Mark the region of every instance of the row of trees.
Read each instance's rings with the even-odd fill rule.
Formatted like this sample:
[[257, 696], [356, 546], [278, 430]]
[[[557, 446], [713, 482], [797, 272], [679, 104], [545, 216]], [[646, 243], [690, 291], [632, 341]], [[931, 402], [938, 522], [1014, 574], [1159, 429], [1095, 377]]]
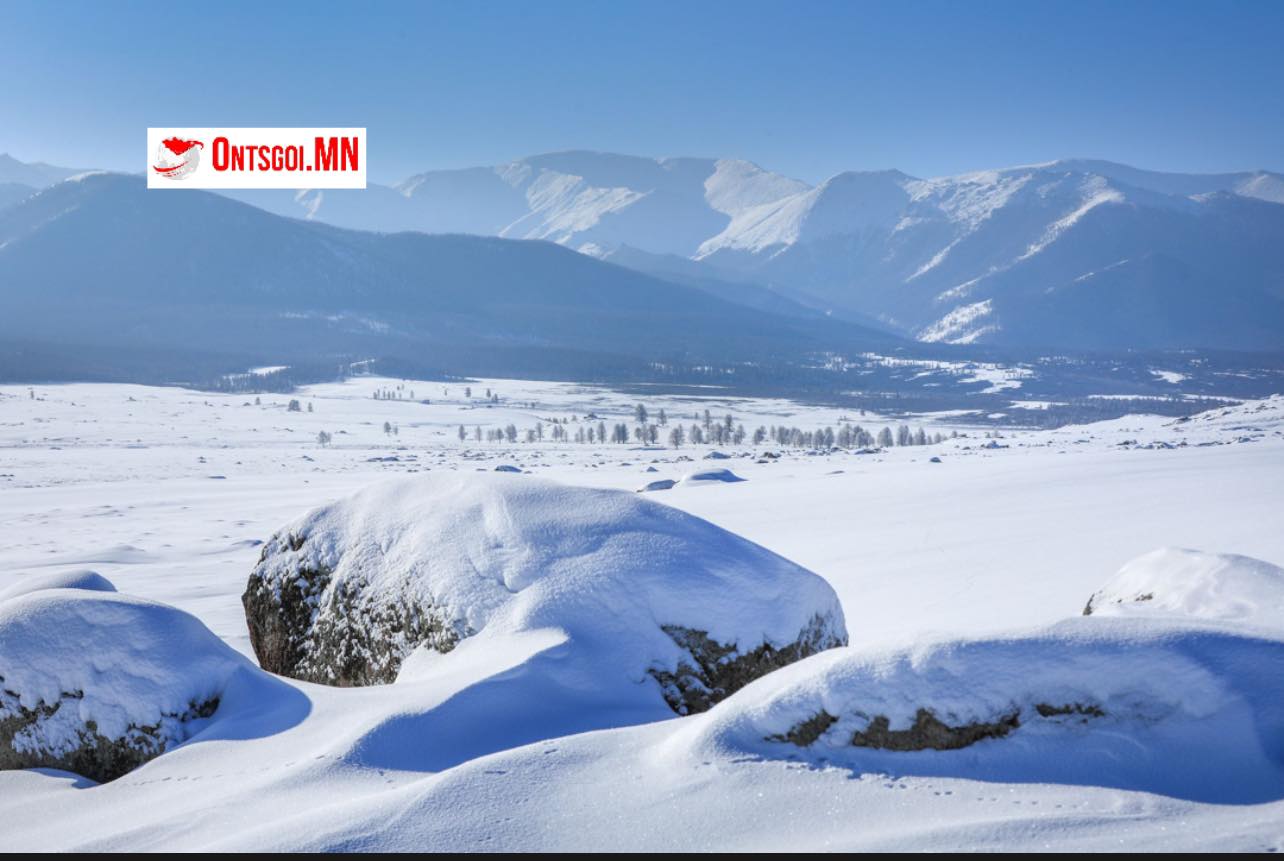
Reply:
[[[521, 433], [513, 423], [499, 428], [490, 428], [458, 426], [457, 436], [460, 441], [516, 443], [520, 438], [531, 444], [549, 439], [554, 442], [574, 442], [580, 444], [658, 444], [661, 438], [661, 427], [658, 423], [640, 424], [615, 423], [609, 427], [603, 421], [579, 423], [573, 430], [566, 421], [553, 420], [546, 426], [542, 421]], [[895, 446], [920, 446], [940, 443], [945, 438], [939, 433], [930, 436], [922, 427], [912, 431], [908, 425], [901, 425], [895, 429], [884, 427], [875, 434], [858, 425], [843, 423], [836, 431], [832, 426], [811, 430], [782, 426], [761, 426], [752, 433], [752, 445], [761, 446], [769, 442], [780, 447], [829, 449], [889, 448]], [[679, 423], [672, 426], [665, 437], [670, 448], [680, 448], [686, 445], [742, 445], [750, 438], [743, 425], [735, 423], [729, 415], [728, 421], [704, 425], [696, 423], [686, 427]]]

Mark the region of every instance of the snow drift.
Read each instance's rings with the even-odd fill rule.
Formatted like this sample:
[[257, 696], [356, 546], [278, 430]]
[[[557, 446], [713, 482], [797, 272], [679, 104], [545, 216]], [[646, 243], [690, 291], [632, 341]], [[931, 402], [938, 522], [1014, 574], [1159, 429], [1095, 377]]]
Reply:
[[165, 605], [115, 593], [105, 579], [93, 574], [89, 588], [44, 588], [0, 601], [0, 769], [46, 767], [73, 771], [99, 781], [114, 779], [191, 737], [208, 723], [232, 674], [250, 664], [192, 616]]
[[264, 669], [301, 679], [339, 686], [393, 683], [407, 657], [416, 649], [445, 654], [471, 638], [485, 637], [489, 648], [501, 648], [497, 641], [537, 631], [559, 632], [543, 648], [554, 648], [562, 658], [551, 671], [566, 689], [589, 687], [615, 707], [643, 698], [664, 703], [680, 714], [703, 710], [751, 680], [802, 657], [847, 642], [843, 614], [835, 593], [823, 579], [759, 546], [693, 516], [625, 492], [568, 487], [532, 478], [493, 474], [414, 477], [380, 483], [340, 502], [315, 510], [276, 533], [265, 545], [243, 598], [254, 648]]
[[80, 569], [52, 574], [28, 576], [0, 591], [0, 602], [33, 592], [49, 589], [81, 589], [95, 591], [112, 592], [116, 591], [115, 586], [106, 578], [94, 571], [85, 569]]
[[698, 730], [699, 742], [772, 759], [800, 759], [844, 765], [860, 772], [949, 776], [995, 781], [1086, 784], [1145, 790], [1185, 798], [1247, 804], [1284, 796], [1284, 642], [1171, 620], [1073, 619], [1032, 633], [997, 638], [944, 642], [898, 651], [839, 650], [804, 661], [753, 684], [712, 712]]
[[1130, 561], [1100, 590], [1092, 595], [1083, 611], [1084, 615], [1144, 616], [1181, 616], [1240, 623], [1277, 629], [1284, 628], [1284, 569], [1264, 561], [1241, 555], [1208, 553], [1190, 549], [1162, 548]]

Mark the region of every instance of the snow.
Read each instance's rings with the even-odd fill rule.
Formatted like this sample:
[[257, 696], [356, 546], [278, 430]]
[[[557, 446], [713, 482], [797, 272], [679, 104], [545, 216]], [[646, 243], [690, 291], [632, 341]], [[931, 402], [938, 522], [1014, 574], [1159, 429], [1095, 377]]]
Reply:
[[[835, 425], [842, 410], [775, 399], [738, 399], [711, 388], [698, 395], [643, 395], [564, 383], [478, 379], [471, 389], [500, 392], [498, 406], [465, 397], [462, 384], [363, 378], [262, 397], [104, 384], [0, 387], [0, 590], [67, 575], [58, 586], [0, 602], [6, 620], [20, 602], [54, 603], [108, 631], [101, 609], [166, 623], [148, 635], [183, 647], [135, 654], [141, 642], [105, 638], [103, 674], [141, 665], [154, 675], [121, 681], [181, 695], [225, 676], [218, 712], [182, 744], [114, 782], [96, 788], [63, 772], [0, 772], [0, 816], [11, 851], [73, 849], [655, 850], [1280, 850], [1280, 631], [1270, 571], [1283, 562], [1284, 396], [1231, 405], [1186, 419], [1143, 415], [1053, 430], [1004, 429], [997, 449], [961, 416], [923, 416], [927, 431], [962, 434], [939, 445], [857, 454], [727, 448], [742, 483], [679, 484], [656, 496], [631, 494], [642, 482], [692, 471], [710, 447], [638, 450], [613, 445], [459, 443], [457, 427], [533, 426], [536, 420], [629, 422], [637, 401], [686, 424], [706, 409], [745, 424]], [[573, 591], [571, 604], [536, 601], [543, 578], [497, 564], [486, 630], [446, 654], [412, 652], [394, 685], [342, 690], [264, 676], [247, 660], [217, 658], [196, 618], [232, 651], [249, 653], [241, 595], [266, 538], [307, 512], [387, 494], [385, 480], [462, 482], [473, 477], [554, 494], [593, 487], [693, 515], [743, 539], [827, 579], [839, 599], [853, 645], [775, 671], [701, 715], [677, 719], [627, 697], [613, 714], [605, 699], [654, 682], [621, 682], [574, 645], [585, 631], [607, 632], [620, 643], [652, 643], [641, 622], [607, 609], [586, 619], [591, 590]], [[1045, 698], [1095, 697], [1104, 718], [1030, 717], [1010, 734], [954, 751], [896, 753], [839, 744], [861, 709], [903, 728], [921, 706], [980, 717], [1015, 702], [1027, 710]], [[1252, 558], [1179, 554], [1146, 570], [1149, 601], [1081, 618], [1084, 603], [1130, 561], [1175, 546]], [[89, 673], [94, 652], [57, 636], [52, 657], [21, 655], [51, 688]], [[845, 721], [808, 749], [765, 739], [808, 710], [816, 693]], [[88, 564], [119, 587], [120, 593], [65, 589]], [[649, 613], [672, 599], [642, 591], [600, 597]], [[440, 543], [450, 553], [491, 527], [471, 520]], [[361, 515], [377, 520], [404, 522], [392, 500]], [[217, 668], [168, 675], [191, 654]], [[899, 424], [899, 418], [851, 415], [867, 429]], [[695, 544], [691, 558], [708, 561], [722, 545]], [[374, 400], [373, 391], [401, 386], [404, 400]], [[974, 376], [962, 363], [942, 363], [935, 372]], [[291, 397], [315, 405], [315, 412], [287, 413]], [[320, 429], [335, 434], [329, 448], [314, 443]], [[1152, 726], [1135, 717], [1167, 709]], [[533, 475], [493, 473], [503, 463]], [[499, 584], [515, 571], [516, 596]]]
[[581, 651], [593, 657], [582, 681], [616, 705], [637, 701], [646, 716], [663, 716], [657, 691], [639, 683], [653, 666], [673, 671], [684, 652], [659, 626], [676, 626], [705, 632], [716, 641], [750, 650], [765, 642], [779, 649], [791, 643], [818, 616], [835, 637], [846, 640], [842, 611], [833, 590], [823, 579], [765, 549], [691, 515], [623, 491], [570, 487], [537, 478], [489, 473], [455, 473], [386, 480], [286, 525], [273, 536], [255, 573], [280, 590], [302, 570], [333, 572], [317, 604], [329, 613], [328, 596], [360, 587], [363, 601], [411, 599], [442, 614], [462, 637], [503, 637], [539, 630], [560, 630], [569, 646], [565, 666]]
[[926, 342], [941, 342], [959, 344], [972, 343], [984, 335], [996, 330], [997, 324], [986, 322], [993, 312], [993, 300], [986, 299], [979, 302], [961, 305], [953, 309], [936, 322], [919, 331], [917, 336], [919, 340]]
[[1178, 548], [1163, 548], [1130, 561], [1100, 590], [1092, 595], [1090, 602], [1093, 616], [1135, 616], [1147, 618], [1173, 616], [1225, 621], [1284, 630], [1284, 569], [1264, 561], [1234, 554], [1218, 554]]
[[1110, 187], [1105, 177], [1089, 176], [1084, 179], [1080, 188], [1082, 198], [1075, 208], [1050, 224], [1038, 240], [1030, 244], [1017, 260], [1025, 260], [1041, 252], [1058, 239], [1088, 213], [1098, 207], [1109, 204], [1120, 204], [1125, 202], [1125, 197], [1119, 190]]
[[688, 473], [678, 482], [683, 485], [696, 485], [708, 483], [734, 483], [746, 480], [726, 468], [720, 469], [702, 470]]
[[[191, 615], [151, 601], [95, 588], [48, 588], [0, 600], [0, 675], [6, 695], [13, 692], [19, 705], [28, 710], [63, 704], [52, 717], [18, 733], [14, 746], [37, 747], [64, 754], [79, 744], [76, 730], [92, 720], [98, 733], [110, 739], [124, 737], [132, 727], [161, 726], [171, 742], [182, 740], [182, 728], [169, 719], [221, 694], [232, 674], [250, 664]], [[73, 694], [74, 707], [62, 701]], [[7, 710], [0, 701], [0, 716]]]
[[1179, 384], [1188, 378], [1188, 375], [1177, 372], [1155, 369], [1151, 369], [1150, 373], [1162, 381], [1172, 384]]
[[24, 576], [6, 588], [0, 589], [0, 601], [47, 589], [83, 589], [92, 591], [113, 592], [117, 589], [108, 579], [93, 571], [86, 569], [74, 569], [69, 571], [40, 575]]
[[[1108, 786], [1221, 803], [1254, 803], [1284, 798], [1284, 677], [1277, 671], [1284, 659], [1284, 642], [1148, 620], [1099, 620], [1071, 619], [1044, 629], [997, 638], [926, 643], [903, 650], [839, 650], [790, 666], [757, 682], [710, 715], [691, 744], [696, 750], [715, 749], [771, 759], [795, 759], [849, 768], [856, 772], [968, 778], [1005, 783], [1048, 783]], [[892, 731], [910, 728], [921, 708], [951, 726], [1011, 720], [1015, 726], [1001, 737], [983, 739], [958, 750], [892, 751], [852, 745], [853, 733], [864, 732], [876, 716], [887, 718]], [[804, 747], [782, 739], [788, 731], [822, 711], [835, 719], [817, 740]]]

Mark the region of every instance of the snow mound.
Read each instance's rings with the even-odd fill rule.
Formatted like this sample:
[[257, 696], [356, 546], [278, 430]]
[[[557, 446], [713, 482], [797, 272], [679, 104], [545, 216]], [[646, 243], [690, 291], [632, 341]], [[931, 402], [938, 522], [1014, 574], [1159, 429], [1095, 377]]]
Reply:
[[96, 572], [86, 569], [82, 569], [46, 575], [39, 575], [25, 578], [0, 591], [0, 602], [33, 592], [50, 589], [79, 589], [104, 592], [115, 592], [116, 588], [109, 580]]
[[688, 474], [681, 479], [679, 483], [685, 485], [716, 482], [729, 483], [741, 482], [746, 480], [728, 469], [713, 469], [693, 472]]
[[644, 696], [682, 713], [701, 710], [761, 674], [817, 651], [847, 642], [843, 614], [835, 593], [823, 579], [759, 546], [693, 516], [622, 491], [569, 487], [541, 480], [486, 473], [393, 479], [309, 513], [268, 540], [243, 597], [253, 646], [265, 670], [334, 686], [395, 682], [402, 663], [417, 647], [444, 654], [475, 638], [500, 639], [546, 629], [561, 631], [562, 669], [577, 677], [568, 685], [593, 687], [603, 694], [622, 681], [616, 704]]
[[1237, 635], [1230, 631], [1136, 619], [1075, 619], [1032, 633], [1002, 638], [944, 642], [895, 651], [836, 650], [793, 665], [751, 685], [713, 710], [688, 740], [769, 759], [800, 759], [843, 765], [861, 772], [948, 776], [1008, 782], [1078, 783], [1144, 790], [1188, 798], [1245, 802], [1284, 798], [1284, 642]]
[[637, 489], [638, 493], [659, 491], [671, 489], [677, 482], [672, 479], [658, 479], [646, 483]]
[[1092, 595], [1083, 612], [1087, 615], [1185, 616], [1279, 629], [1284, 627], [1284, 569], [1264, 561], [1241, 555], [1208, 553], [1190, 549], [1162, 548], [1130, 561], [1100, 590]]
[[36, 591], [0, 602], [0, 769], [47, 767], [73, 771], [99, 781], [112, 780], [190, 737], [208, 722], [232, 673], [249, 663], [193, 617], [174, 608], [114, 592], [57, 588]]

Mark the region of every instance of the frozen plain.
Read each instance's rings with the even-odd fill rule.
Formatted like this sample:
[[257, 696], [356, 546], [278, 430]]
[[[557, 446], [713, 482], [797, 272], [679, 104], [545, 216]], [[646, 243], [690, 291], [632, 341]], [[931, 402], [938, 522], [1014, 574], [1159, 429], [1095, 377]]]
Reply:
[[[1004, 431], [997, 448], [961, 416], [921, 422], [931, 431], [957, 429], [967, 437], [873, 454], [788, 451], [771, 464], [749, 457], [702, 461], [709, 447], [643, 450], [623, 445], [460, 443], [456, 432], [596, 413], [606, 422], [629, 421], [636, 401], [689, 425], [695, 412], [730, 413], [750, 430], [761, 425], [834, 426], [843, 412], [776, 401], [627, 395], [567, 384], [480, 380], [471, 389], [498, 391], [498, 407], [464, 398], [463, 385], [358, 378], [290, 395], [233, 395], [114, 385], [0, 388], [0, 590], [32, 576], [90, 567], [121, 590], [188, 610], [234, 648], [250, 654], [240, 596], [263, 541], [283, 523], [382, 478], [417, 471], [489, 471], [504, 463], [563, 483], [627, 489], [710, 466], [729, 467], [747, 481], [680, 486], [647, 496], [710, 520], [824, 576], [841, 598], [854, 655], [1039, 630], [1074, 616], [1123, 564], [1157, 548], [1176, 546], [1284, 563], [1284, 398], [1250, 403], [1179, 422], [1149, 415], [1054, 431]], [[618, 849], [999, 848], [1278, 848], [1284, 838], [1284, 803], [1267, 797], [1231, 804], [1137, 789], [1147, 781], [1006, 780], [957, 752], [948, 766], [902, 766], [893, 757], [844, 762], [773, 759], [728, 740], [751, 691], [768, 693], [829, 656], [819, 656], [761, 682], [703, 716], [563, 737], [488, 754], [441, 770], [402, 767], [353, 743], [359, 726], [379, 727], [389, 716], [433, 710], [450, 691], [334, 690], [292, 683], [301, 717], [276, 733], [193, 740], [110, 785], [89, 788], [63, 774], [0, 773], [0, 805], [13, 848], [609, 848]], [[479, 658], [453, 682], [463, 686], [523, 661], [518, 651]], [[372, 392], [400, 386], [403, 400], [374, 400]], [[868, 430], [895, 423], [849, 413]], [[334, 435], [328, 448], [316, 442], [322, 429]], [[294, 396], [306, 411], [285, 411]]]

